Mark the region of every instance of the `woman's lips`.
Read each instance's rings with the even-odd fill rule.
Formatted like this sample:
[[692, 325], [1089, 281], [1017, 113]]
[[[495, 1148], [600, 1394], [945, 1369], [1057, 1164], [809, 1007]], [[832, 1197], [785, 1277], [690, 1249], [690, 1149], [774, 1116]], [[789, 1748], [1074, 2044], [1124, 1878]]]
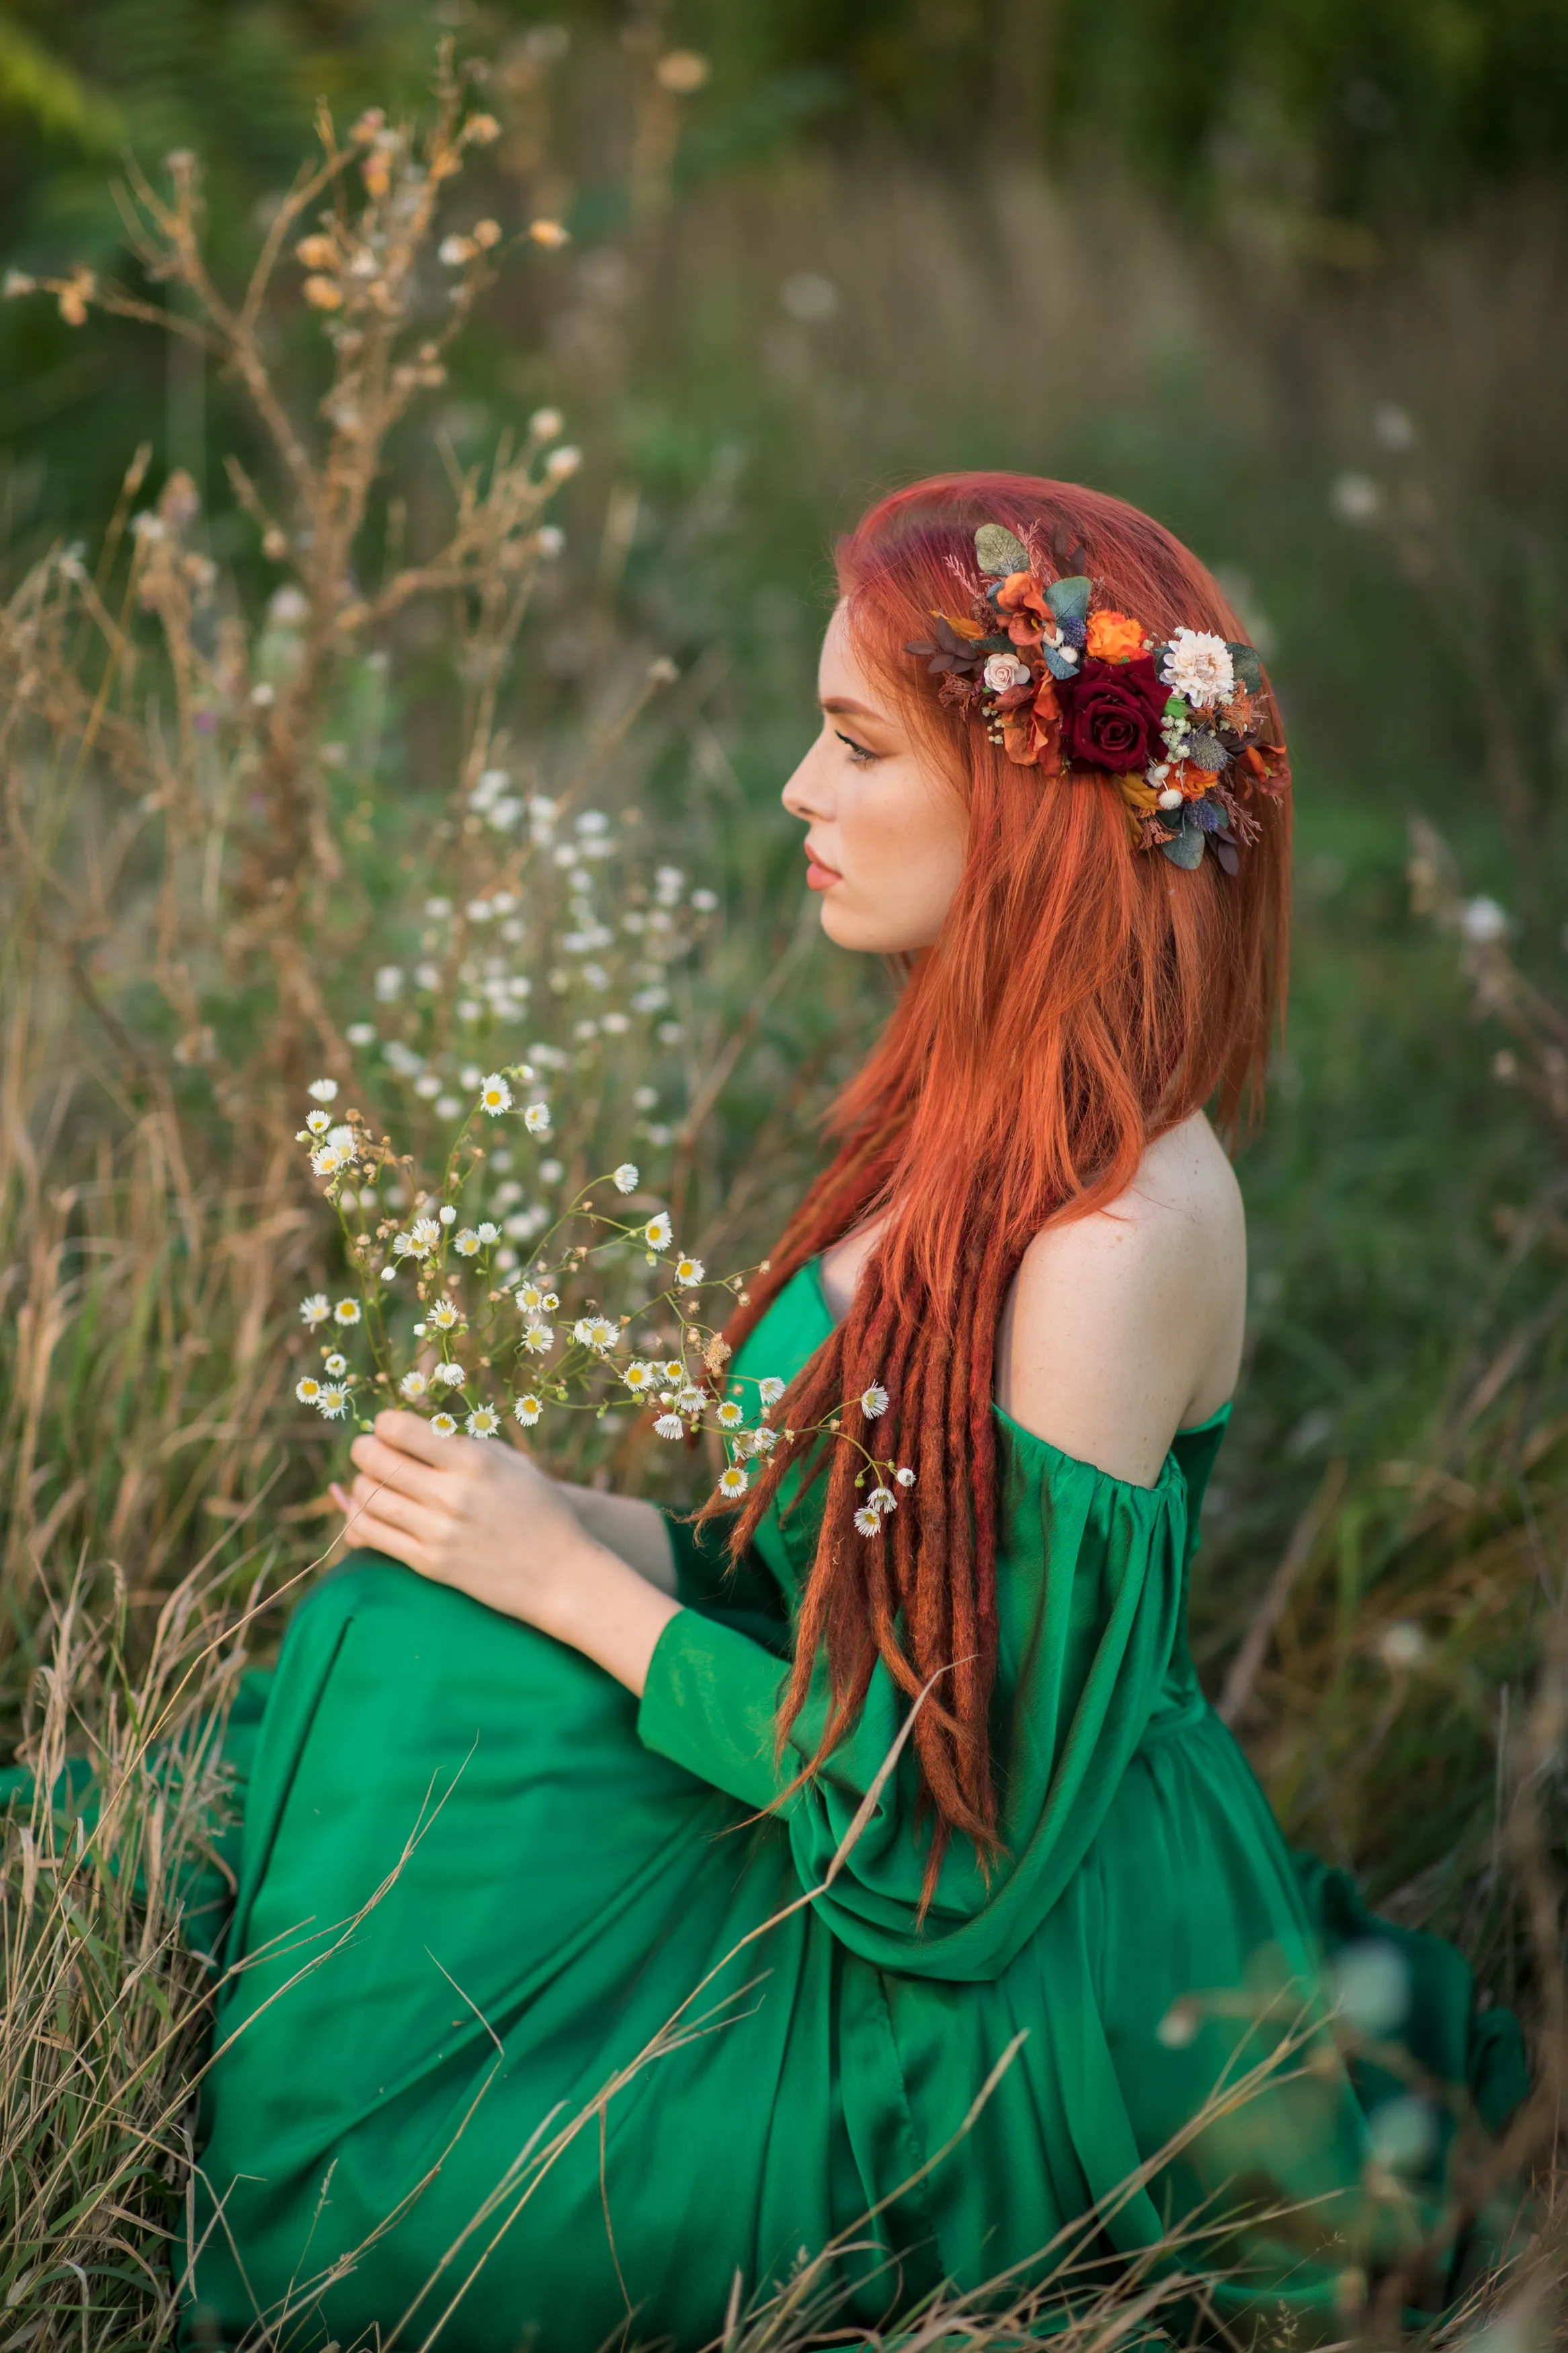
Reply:
[[843, 878], [839, 873], [824, 863], [808, 845], [805, 850], [807, 861], [806, 880], [808, 888], [815, 891], [826, 892]]

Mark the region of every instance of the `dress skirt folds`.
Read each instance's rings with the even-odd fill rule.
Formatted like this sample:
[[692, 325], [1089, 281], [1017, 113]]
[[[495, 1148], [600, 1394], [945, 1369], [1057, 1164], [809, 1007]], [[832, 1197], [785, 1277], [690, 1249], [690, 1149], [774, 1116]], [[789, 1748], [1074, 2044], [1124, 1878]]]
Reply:
[[[870, 2326], [939, 2284], [1048, 2273], [1052, 2241], [1093, 2211], [1074, 2249], [1113, 2266], [1184, 2227], [1215, 2312], [1311, 2337], [1342, 2334], [1346, 2295], [1429, 2229], [1460, 2116], [1497, 2128], [1525, 2089], [1517, 2026], [1506, 2011], [1476, 2012], [1468, 1968], [1448, 1945], [1370, 1918], [1347, 1878], [1289, 1852], [1248, 1767], [1199, 1690], [1185, 1640], [1187, 1582], [1203, 1493], [1226, 1416], [1179, 1435], [1152, 1488], [1131, 1486], [1062, 1454], [997, 1412], [1004, 1490], [996, 1713], [1003, 1851], [988, 1873], [955, 1841], [921, 1918], [928, 1832], [906, 1749], [830, 1884], [829, 1867], [896, 1738], [908, 1705], [879, 1669], [858, 1727], [813, 1778], [790, 1790], [823, 1721], [820, 1686], [776, 1764], [773, 1719], [817, 1523], [813, 1497], [767, 1522], [740, 1570], [673, 1522], [683, 1609], [659, 1637], [641, 1704], [579, 1653], [375, 1555], [355, 1554], [297, 1610], [273, 1680], [248, 1780], [239, 1887], [203, 2104], [194, 2283], [183, 2322], [185, 2345], [374, 2343], [460, 2353], [588, 2353], [607, 2341], [698, 2348], [720, 2334], [736, 2278], [749, 2299], [840, 2234], [845, 2320]], [[814, 1265], [795, 1277], [736, 1361], [738, 1375], [791, 1377], [831, 1326]], [[1375, 1986], [1377, 2052], [1342, 2059], [1342, 2021], [1324, 2027], [1336, 1955], [1342, 1989]]]

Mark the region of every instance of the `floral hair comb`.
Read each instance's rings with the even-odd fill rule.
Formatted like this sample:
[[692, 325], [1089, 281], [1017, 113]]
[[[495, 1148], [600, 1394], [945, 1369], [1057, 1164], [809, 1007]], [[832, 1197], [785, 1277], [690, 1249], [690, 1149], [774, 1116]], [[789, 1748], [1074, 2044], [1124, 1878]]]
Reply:
[[1268, 741], [1260, 659], [1251, 647], [1184, 627], [1161, 641], [1139, 621], [1115, 609], [1091, 609], [1094, 584], [1079, 570], [1084, 550], [1060, 551], [1068, 575], [1047, 583], [1025, 544], [1006, 527], [991, 522], [975, 531], [975, 554], [984, 583], [967, 617], [936, 612], [934, 638], [905, 646], [941, 681], [940, 700], [977, 718], [1012, 762], [1056, 777], [1074, 771], [1110, 776], [1121, 796], [1134, 848], [1159, 850], [1182, 869], [1196, 869], [1208, 850], [1227, 875], [1237, 873], [1239, 851], [1262, 831], [1247, 804], [1257, 789], [1277, 796], [1284, 793], [1283, 746]]

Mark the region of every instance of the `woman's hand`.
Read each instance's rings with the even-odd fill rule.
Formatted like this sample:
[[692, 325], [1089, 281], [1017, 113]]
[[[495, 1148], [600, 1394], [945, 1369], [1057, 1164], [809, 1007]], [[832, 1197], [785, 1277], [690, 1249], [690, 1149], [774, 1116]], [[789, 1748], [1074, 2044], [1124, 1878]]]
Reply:
[[351, 1489], [331, 1491], [348, 1520], [348, 1539], [385, 1553], [433, 1581], [449, 1585], [591, 1655], [631, 1689], [640, 1693], [654, 1642], [679, 1605], [587, 1534], [565, 1496], [529, 1457], [509, 1444], [435, 1435], [422, 1417], [399, 1409], [378, 1414], [374, 1434], [358, 1437], [351, 1449], [357, 1473]]

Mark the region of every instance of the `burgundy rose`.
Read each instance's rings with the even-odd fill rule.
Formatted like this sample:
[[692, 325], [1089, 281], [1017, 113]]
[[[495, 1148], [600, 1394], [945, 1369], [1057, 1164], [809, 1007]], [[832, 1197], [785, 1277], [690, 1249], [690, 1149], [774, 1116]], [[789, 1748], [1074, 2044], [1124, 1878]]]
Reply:
[[1063, 749], [1068, 765], [1093, 767], [1117, 774], [1142, 772], [1161, 744], [1160, 725], [1169, 691], [1158, 681], [1151, 656], [1119, 663], [1086, 655], [1074, 677], [1057, 682], [1057, 693], [1064, 713]]

